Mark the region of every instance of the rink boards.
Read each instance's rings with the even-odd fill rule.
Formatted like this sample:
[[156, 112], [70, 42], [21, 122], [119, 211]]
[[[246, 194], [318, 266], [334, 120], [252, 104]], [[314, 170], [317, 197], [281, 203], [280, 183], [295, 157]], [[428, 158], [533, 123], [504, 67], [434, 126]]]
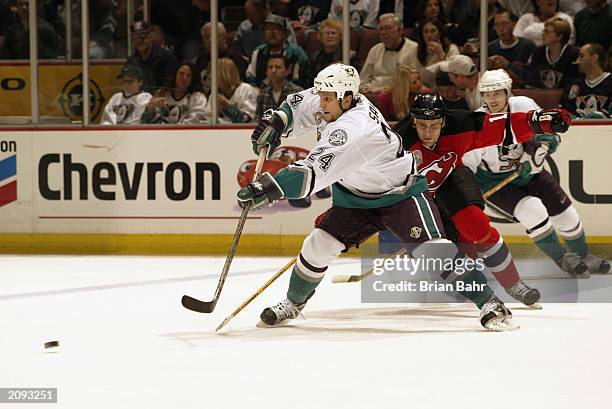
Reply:
[[[249, 137], [252, 128], [210, 129], [102, 129], [78, 130], [71, 129], [6, 130], [0, 135], [0, 252], [18, 252], [217, 253], [225, 253], [241, 210], [235, 205], [235, 194], [238, 188], [237, 176], [245, 161], [256, 158], [251, 151]], [[563, 136], [563, 142], [549, 166], [578, 209], [591, 242], [608, 243], [612, 241], [612, 176], [608, 160], [612, 123], [598, 124], [578, 124]], [[241, 246], [242, 253], [290, 253], [298, 249], [302, 239], [312, 228], [315, 217], [330, 206], [332, 200], [314, 198], [308, 207], [296, 207], [283, 200], [272, 208], [252, 213], [247, 221]], [[511, 241], [525, 241], [524, 230], [518, 224], [498, 223], [497, 228]], [[283, 140], [283, 145], [309, 149], [315, 144], [314, 135], [301, 135]]]

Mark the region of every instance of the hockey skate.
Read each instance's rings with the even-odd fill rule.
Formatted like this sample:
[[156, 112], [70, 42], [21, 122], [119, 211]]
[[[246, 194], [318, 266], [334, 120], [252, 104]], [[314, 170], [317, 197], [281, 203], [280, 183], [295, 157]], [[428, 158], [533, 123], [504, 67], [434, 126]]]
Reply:
[[284, 300], [273, 306], [265, 308], [260, 315], [260, 320], [257, 326], [260, 327], [274, 327], [284, 325], [289, 320], [297, 318], [298, 316], [302, 316], [301, 311], [314, 293], [314, 290], [303, 303], [295, 304], [287, 298]]
[[588, 267], [580, 258], [576, 253], [567, 252], [560, 258], [554, 261], [561, 269], [569, 274], [578, 278], [588, 278], [590, 275]]
[[518, 329], [519, 325], [514, 322], [512, 318], [512, 314], [508, 308], [494, 295], [482, 306], [480, 314], [480, 324], [486, 329], [499, 332], [504, 331], [510, 331]]
[[532, 288], [527, 285], [521, 280], [520, 280], [512, 286], [505, 289], [508, 294], [518, 301], [533, 309], [542, 309], [541, 305], [537, 302], [540, 298], [540, 293], [536, 288]]
[[591, 254], [587, 254], [582, 260], [587, 267], [588, 267], [588, 271], [592, 274], [606, 274], [610, 272], [610, 263], [606, 259], [600, 258]]

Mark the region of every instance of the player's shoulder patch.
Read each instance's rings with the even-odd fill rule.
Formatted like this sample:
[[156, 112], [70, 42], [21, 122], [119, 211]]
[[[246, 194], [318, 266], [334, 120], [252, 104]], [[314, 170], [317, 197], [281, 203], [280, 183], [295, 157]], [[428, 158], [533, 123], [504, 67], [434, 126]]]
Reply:
[[290, 102], [291, 107], [295, 108], [296, 107], [303, 101], [304, 97], [298, 93], [291, 95], [290, 99], [289, 104]]
[[346, 131], [342, 129], [334, 129], [330, 134], [328, 138], [328, 142], [333, 146], [340, 146], [344, 145], [347, 141], [348, 139], [348, 135]]

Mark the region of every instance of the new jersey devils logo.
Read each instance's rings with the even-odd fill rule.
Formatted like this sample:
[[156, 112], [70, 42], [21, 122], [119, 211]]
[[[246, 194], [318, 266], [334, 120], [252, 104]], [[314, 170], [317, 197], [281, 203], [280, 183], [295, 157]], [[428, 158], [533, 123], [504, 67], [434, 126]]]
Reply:
[[429, 191], [435, 192], [448, 176], [455, 166], [457, 160], [457, 156], [454, 152], [450, 152], [439, 158], [420, 170], [420, 173], [427, 178]]

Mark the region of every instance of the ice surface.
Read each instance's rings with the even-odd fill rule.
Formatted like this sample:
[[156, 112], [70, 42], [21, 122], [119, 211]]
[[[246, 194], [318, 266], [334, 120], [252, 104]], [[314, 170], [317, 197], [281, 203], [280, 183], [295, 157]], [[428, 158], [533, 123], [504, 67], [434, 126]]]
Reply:
[[[477, 321], [478, 311], [471, 304], [436, 304], [412, 305], [360, 304], [360, 284], [331, 284], [332, 275], [360, 273], [358, 259], [342, 259], [335, 263], [304, 311], [306, 320], [296, 320], [290, 328], [260, 329], [255, 327], [261, 309], [284, 298], [289, 272], [237, 316], [220, 335], [213, 329], [236, 307], [287, 262], [288, 258], [236, 258], [214, 314], [198, 314], [182, 308], [179, 300], [184, 293], [206, 300], [212, 297], [224, 257], [73, 257], [1, 256], [0, 261], [0, 387], [58, 387], [59, 408], [203, 408], [207, 409], [228, 408], [470, 408], [609, 408], [612, 404], [612, 390], [609, 386], [612, 366], [612, 304], [544, 304], [544, 310], [534, 311], [514, 305], [513, 312], [522, 329], [514, 332], [494, 333], [483, 331]], [[44, 352], [43, 342], [58, 339], [62, 345], [57, 353]]]

